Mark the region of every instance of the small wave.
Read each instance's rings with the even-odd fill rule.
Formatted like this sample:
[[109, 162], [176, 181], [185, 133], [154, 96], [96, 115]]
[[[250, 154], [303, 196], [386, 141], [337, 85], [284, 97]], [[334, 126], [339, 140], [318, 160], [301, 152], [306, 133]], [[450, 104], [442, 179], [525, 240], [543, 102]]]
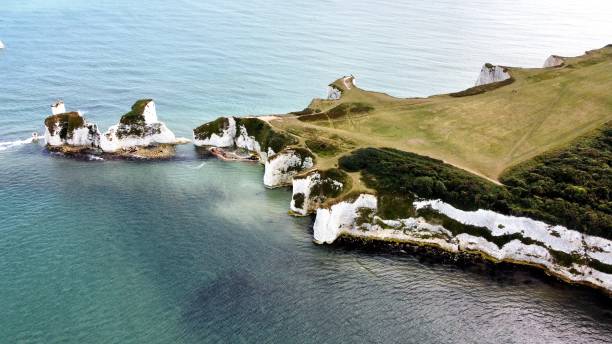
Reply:
[[33, 143], [34, 139], [32, 138], [28, 138], [30, 139], [12, 141], [4, 142], [0, 142], [0, 151], [3, 151], [13, 147], [15, 147], [26, 144]]
[[200, 169], [206, 165], [206, 162], [202, 162], [202, 163], [195, 167], [189, 167], [192, 169]]
[[87, 158], [90, 161], [104, 161], [104, 159], [98, 156], [92, 155], [88, 155]]

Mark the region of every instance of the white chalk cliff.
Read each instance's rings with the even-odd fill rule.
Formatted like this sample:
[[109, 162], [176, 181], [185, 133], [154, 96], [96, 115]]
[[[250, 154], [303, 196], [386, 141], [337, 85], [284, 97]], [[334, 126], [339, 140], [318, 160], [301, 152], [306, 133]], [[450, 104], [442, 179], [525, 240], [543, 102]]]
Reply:
[[166, 127], [164, 123], [159, 121], [156, 112], [155, 102], [149, 99], [140, 114], [136, 114], [140, 120], [129, 122], [123, 120], [119, 123], [110, 127], [101, 137], [100, 142], [100, 148], [105, 152], [115, 152], [122, 149], [128, 149], [138, 147], [144, 147], [156, 144], [173, 144], [184, 143], [183, 139], [178, 140], [172, 131]]
[[286, 149], [268, 158], [265, 164], [264, 181], [264, 185], [268, 187], [277, 187], [291, 184], [295, 175], [304, 170], [310, 169], [314, 166], [314, 162], [312, 156], [304, 154], [302, 150]]
[[206, 137], [200, 137], [194, 133], [193, 143], [197, 146], [211, 146], [223, 148], [232, 147], [236, 145], [236, 136], [237, 130], [236, 125], [236, 121], [234, 117], [227, 117], [225, 120], [225, 127], [221, 128], [221, 132], [216, 132], [210, 133], [210, 135]]
[[257, 121], [269, 130], [269, 125], [261, 120], [254, 118], [245, 118], [223, 117], [211, 122], [210, 122], [194, 130], [193, 142], [197, 146], [227, 148], [241, 148], [258, 154], [260, 163], [264, 164], [265, 168], [263, 180], [265, 186], [270, 187], [277, 187], [291, 184], [293, 177], [302, 171], [310, 169], [314, 166], [314, 162], [312, 154], [304, 149], [298, 149], [286, 148], [276, 152], [270, 147], [266, 147], [265, 142], [259, 142], [257, 138], [257, 133], [249, 133], [247, 128], [243, 123], [247, 121]]
[[556, 67], [563, 65], [565, 61], [565, 58], [555, 55], [550, 55], [545, 61], [543, 65], [543, 68]]
[[508, 72], [506, 67], [500, 66], [496, 66], [489, 64], [485, 64], [482, 68], [480, 72], [479, 76], [475, 84], [476, 86], [483, 85], [506, 80], [511, 78], [511, 76]]
[[[332, 243], [341, 235], [360, 238], [433, 246], [451, 252], [461, 252], [480, 253], [494, 260], [520, 263], [542, 267], [552, 274], [569, 281], [590, 284], [612, 292], [612, 274], [600, 271], [590, 266], [589, 262], [596, 261], [608, 265], [612, 264], [612, 241], [602, 238], [588, 235], [560, 226], [549, 226], [542, 222], [522, 217], [507, 216], [487, 210], [463, 211], [439, 200], [418, 201], [413, 203], [416, 210], [428, 207], [463, 224], [486, 228], [495, 237], [512, 234], [519, 234], [524, 240], [515, 239], [506, 243], [501, 247], [485, 238], [464, 233], [455, 235], [440, 225], [429, 224], [424, 218], [415, 218], [384, 220], [376, 216], [377, 200], [374, 195], [362, 194], [356, 200], [340, 202], [327, 209], [318, 209], [314, 226], [314, 240], [318, 243]], [[570, 264], [563, 264], [557, 261], [552, 253], [556, 251], [578, 258]]]
[[[315, 212], [328, 197], [332, 197], [342, 192], [344, 186], [342, 182], [321, 175], [320, 171], [316, 170], [301, 176], [296, 176], [292, 178], [292, 199], [290, 205], [290, 210], [296, 215], [304, 216], [310, 213]], [[332, 194], [324, 195], [325, 190]]]

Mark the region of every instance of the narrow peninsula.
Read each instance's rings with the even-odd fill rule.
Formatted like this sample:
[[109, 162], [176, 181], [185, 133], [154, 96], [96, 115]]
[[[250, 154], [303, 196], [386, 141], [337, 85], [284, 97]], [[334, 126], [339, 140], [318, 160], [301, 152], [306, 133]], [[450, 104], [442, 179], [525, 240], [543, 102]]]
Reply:
[[610, 199], [612, 187], [612, 97], [612, 45], [576, 57], [549, 56], [542, 68], [520, 68], [485, 64], [474, 87], [462, 91], [423, 98], [398, 98], [356, 87], [354, 76], [343, 77], [330, 84], [327, 99], [315, 99], [303, 110], [287, 114], [256, 117], [222, 117], [193, 129], [193, 143], [226, 160], [259, 160], [265, 167], [263, 182], [268, 187], [293, 186], [290, 213], [297, 216], [314, 215], [314, 242], [328, 245], [342, 239], [360, 243], [382, 242], [427, 246], [457, 254], [479, 256], [491, 261], [535, 266], [567, 282], [588, 285], [612, 294], [612, 207]]

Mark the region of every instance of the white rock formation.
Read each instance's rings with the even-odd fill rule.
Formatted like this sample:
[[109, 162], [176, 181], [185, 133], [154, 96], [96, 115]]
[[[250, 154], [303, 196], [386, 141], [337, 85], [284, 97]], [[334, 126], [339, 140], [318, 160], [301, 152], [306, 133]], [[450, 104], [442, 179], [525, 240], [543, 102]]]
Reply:
[[[83, 118], [83, 125], [70, 131], [66, 127], [68, 124], [60, 119], [61, 114], [57, 114], [52, 118], [56, 121], [51, 126], [51, 130], [46, 124], [44, 138], [47, 145], [56, 147], [65, 145], [70, 146], [75, 146], [90, 147], [94, 148], [98, 146], [100, 141], [100, 134], [96, 125], [88, 122]], [[78, 116], [83, 117], [80, 113], [68, 113], [64, 116]]]
[[[312, 168], [314, 164], [313, 159], [311, 155], [306, 155], [307, 151], [299, 149], [285, 149], [279, 152], [275, 152], [270, 146], [265, 150], [264, 143], [258, 141], [255, 136], [250, 134], [245, 126], [239, 121], [243, 120], [232, 117], [223, 118], [223, 123], [218, 133], [195, 134], [198, 129], [194, 130], [194, 144], [198, 146], [211, 146], [224, 148], [231, 147], [242, 148], [255, 153], [259, 154], [259, 161], [265, 165], [264, 180], [264, 185], [268, 187], [277, 187], [291, 184], [293, 177], [300, 172]], [[206, 128], [200, 131], [207, 132]]]
[[64, 113], [66, 113], [66, 111], [64, 103], [62, 100], [58, 100], [52, 104], [51, 107], [52, 111], [52, 115], [56, 115]]
[[328, 90], [327, 99], [330, 100], [338, 100], [341, 98], [342, 94], [342, 92], [337, 88], [333, 86], [328, 86]]
[[[320, 204], [326, 200], [326, 195], [313, 195], [312, 190], [316, 187], [322, 187], [323, 183], [330, 185], [339, 192], [343, 189], [343, 183], [329, 178], [322, 177], [320, 171], [314, 171], [303, 177], [294, 177], [292, 183], [292, 199], [290, 205], [290, 210], [295, 214], [304, 216], [312, 212], [316, 211]], [[296, 205], [296, 199], [302, 199], [303, 201]]]
[[330, 209], [321, 208], [317, 210], [316, 219], [314, 225], [314, 241], [319, 244], [326, 243], [330, 244], [339, 236], [342, 231], [351, 231], [355, 229], [356, 225], [356, 220], [359, 216], [358, 211], [363, 208], [374, 210], [377, 208], [377, 197], [367, 194], [361, 194], [354, 202], [345, 201], [332, 205]]
[[546, 59], [544, 63], [543, 68], [556, 67], [563, 65], [565, 61], [565, 58], [555, 55], [551, 55]]
[[[516, 239], [510, 241], [500, 247], [484, 238], [462, 233], [455, 236], [449, 231], [441, 226], [428, 223], [422, 218], [413, 218], [393, 220], [384, 220], [374, 215], [377, 208], [376, 199], [373, 195], [362, 194], [354, 202], [341, 202], [326, 209], [318, 209], [314, 227], [314, 242], [319, 243], [331, 243], [341, 234], [353, 237], [434, 246], [452, 252], [478, 252], [498, 261], [507, 261], [538, 266], [559, 277], [570, 281], [590, 284], [612, 292], [612, 275], [595, 269], [583, 263], [573, 263], [569, 266], [560, 265], [551, 254], [549, 249], [581, 256], [584, 262], [593, 259], [605, 264], [612, 264], [612, 241], [602, 238], [585, 235], [561, 226], [549, 226], [541, 222], [525, 218], [508, 216], [485, 210], [470, 212], [462, 211], [440, 201], [422, 201], [413, 203], [416, 208], [430, 207], [439, 212], [462, 223], [487, 228], [493, 236], [517, 233], [534, 242], [528, 244]], [[364, 223], [362, 209], [368, 209], [371, 213]]]
[[193, 143], [197, 146], [210, 146], [224, 148], [233, 147], [246, 149], [246, 150], [257, 153], [259, 156], [259, 161], [265, 164], [268, 158], [276, 154], [269, 146], [267, 151], [263, 151], [261, 147], [261, 143], [256, 140], [255, 136], [250, 135], [244, 125], [238, 125], [236, 119], [233, 117], [227, 117], [227, 126], [219, 133], [212, 133], [208, 138], [197, 138], [194, 132]]
[[314, 166], [314, 162], [311, 156], [305, 156], [297, 150], [291, 149], [286, 149], [270, 157], [269, 157], [265, 163], [264, 182], [265, 187], [277, 187], [291, 184], [294, 176], [300, 172], [311, 168]]
[[551, 226], [543, 222], [524, 217], [517, 217], [500, 214], [490, 210], [465, 211], [458, 209], [447, 203], [437, 200], [428, 200], [414, 202], [415, 209], [429, 207], [463, 224], [487, 228], [493, 236], [499, 236], [518, 233], [525, 237], [542, 243], [552, 249], [570, 254], [576, 253], [597, 259], [607, 264], [612, 264], [612, 241], [597, 237], [589, 236], [562, 226]]
[[100, 148], [105, 152], [115, 152], [121, 149], [128, 149], [138, 147], [144, 147], [156, 144], [176, 144], [181, 143], [184, 139], [178, 140], [172, 131], [168, 129], [163, 122], [158, 121], [154, 102], [150, 101], [145, 107], [142, 114], [144, 118], [144, 125], [138, 124], [125, 124], [119, 123], [110, 127], [101, 137], [100, 142]]
[[211, 146], [224, 148], [227, 147], [233, 147], [237, 141], [235, 140], [237, 131], [235, 117], [227, 117], [228, 124], [227, 128], [223, 129], [221, 133], [212, 133], [210, 137], [201, 139], [196, 138], [195, 133], [193, 141], [195, 145], [200, 146]]
[[511, 78], [510, 74], [508, 73], [506, 68], [502, 66], [496, 66], [489, 64], [485, 64], [481, 70], [478, 78], [475, 85], [477, 86], [497, 82], [503, 81]]

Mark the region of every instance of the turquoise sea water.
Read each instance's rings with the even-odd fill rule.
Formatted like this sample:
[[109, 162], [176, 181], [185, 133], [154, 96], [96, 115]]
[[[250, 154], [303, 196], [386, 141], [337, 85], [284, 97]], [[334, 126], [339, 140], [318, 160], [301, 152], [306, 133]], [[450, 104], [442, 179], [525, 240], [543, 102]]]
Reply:
[[266, 190], [261, 183], [263, 169], [260, 165], [201, 160], [191, 146], [180, 146], [178, 159], [169, 162], [77, 161], [49, 156], [39, 144], [8, 145], [39, 130], [53, 100], [63, 97], [69, 109], [79, 109], [105, 130], [138, 98], [155, 97], [160, 118], [180, 136], [190, 136], [190, 129], [219, 115], [281, 113], [304, 108], [311, 98], [324, 96], [327, 83], [342, 75], [354, 73], [360, 86], [402, 96], [421, 96], [471, 87], [483, 62], [538, 67], [549, 54], [574, 55], [612, 42], [612, 6], [606, 1], [583, 0], [579, 5], [552, 1], [377, 1], [157, 1], [4, 0], [0, 5], [0, 38], [7, 48], [0, 52], [0, 343], [96, 343], [309, 342], [451, 343], [455, 342], [522, 343], [593, 343], [609, 341], [612, 336], [612, 306], [610, 299], [587, 289], [564, 285], [533, 272], [464, 268], [419, 257], [313, 245], [309, 218], [287, 217], [290, 194], [286, 189]]

